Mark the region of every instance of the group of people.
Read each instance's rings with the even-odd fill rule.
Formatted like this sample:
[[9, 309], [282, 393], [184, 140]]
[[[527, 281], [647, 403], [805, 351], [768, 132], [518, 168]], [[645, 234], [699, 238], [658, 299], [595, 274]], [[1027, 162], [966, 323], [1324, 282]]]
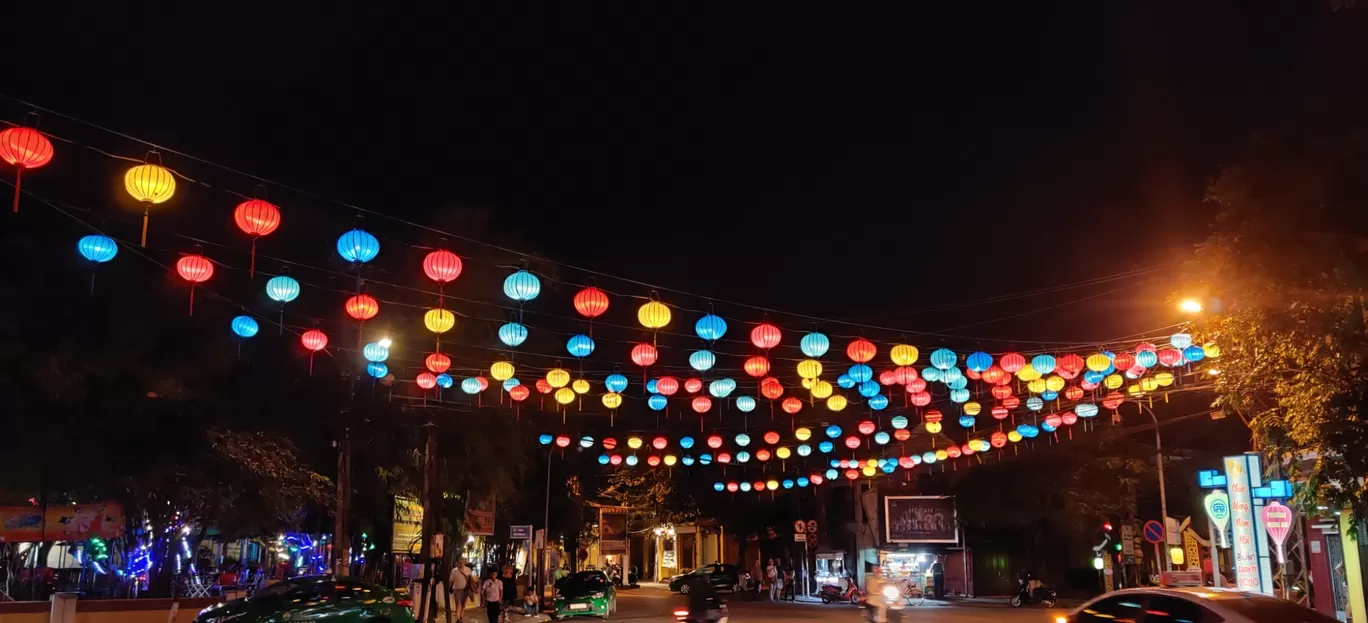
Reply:
[[752, 575], [757, 579], [757, 591], [762, 583], [769, 586], [769, 599], [773, 601], [796, 601], [797, 584], [796, 579], [796, 571], [792, 564], [786, 564], [776, 559], [768, 559], [762, 573], [757, 559], [755, 569]]
[[[478, 581], [463, 557], [454, 566], [448, 578], [456, 621], [463, 621], [467, 601], [484, 604], [489, 623], [495, 623], [505, 620], [507, 613], [516, 611], [515, 605], [518, 601], [516, 576], [512, 565], [504, 565], [501, 569], [491, 566], [485, 573], [483, 579]], [[529, 582], [521, 601], [521, 611], [524, 616], [533, 616], [539, 612], [540, 600], [533, 583]]]

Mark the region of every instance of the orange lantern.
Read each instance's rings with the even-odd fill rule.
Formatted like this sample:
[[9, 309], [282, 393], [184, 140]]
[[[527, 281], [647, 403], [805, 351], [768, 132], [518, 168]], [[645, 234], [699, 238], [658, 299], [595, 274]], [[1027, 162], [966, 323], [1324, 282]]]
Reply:
[[803, 401], [796, 397], [788, 397], [781, 403], [781, 407], [787, 414], [794, 415], [802, 410]]
[[780, 436], [777, 432], [773, 431], [768, 431], [763, 437], [764, 442], [772, 445], [777, 444], [780, 440]]
[[345, 309], [349, 316], [355, 319], [363, 322], [373, 318], [378, 314], [379, 308], [379, 302], [374, 298], [365, 294], [358, 294], [349, 298], [345, 304]]
[[449, 357], [442, 353], [434, 353], [426, 356], [425, 363], [429, 370], [438, 374], [446, 372], [451, 367], [451, 361]]
[[765, 357], [761, 356], [752, 356], [743, 363], [743, 370], [750, 376], [756, 378], [763, 377], [769, 372], [771, 368], [769, 360]]
[[255, 256], [255, 250], [257, 238], [268, 235], [277, 229], [281, 221], [281, 217], [278, 207], [266, 201], [258, 199], [252, 199], [239, 204], [234, 211], [234, 220], [239, 229], [252, 237], [250, 260], [249, 276], [254, 278]]
[[18, 213], [23, 170], [40, 168], [50, 162], [54, 152], [51, 142], [36, 129], [24, 127], [13, 127], [0, 132], [0, 159], [17, 168], [13, 204], [13, 213]]
[[514, 401], [521, 402], [527, 399], [530, 395], [530, 391], [525, 385], [518, 385], [509, 389], [509, 395]]
[[587, 318], [593, 319], [605, 313], [609, 306], [609, 299], [603, 291], [595, 287], [587, 287], [577, 293], [573, 299], [573, 303], [577, 312]]
[[695, 378], [690, 378], [685, 381], [684, 385], [685, 391], [692, 394], [699, 392], [702, 388], [702, 380]]
[[783, 387], [780, 381], [772, 377], [766, 377], [759, 382], [760, 393], [767, 399], [774, 400], [783, 395]]

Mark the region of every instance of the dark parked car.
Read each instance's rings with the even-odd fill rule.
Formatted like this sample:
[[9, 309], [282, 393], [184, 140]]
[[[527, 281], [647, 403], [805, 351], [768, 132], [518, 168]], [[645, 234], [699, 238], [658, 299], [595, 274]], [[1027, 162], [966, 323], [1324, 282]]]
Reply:
[[739, 592], [741, 589], [739, 569], [734, 565], [728, 564], [713, 564], [700, 567], [687, 574], [676, 575], [669, 580], [669, 589], [674, 592], [687, 593], [689, 581], [696, 576], [705, 576], [714, 590], [722, 591]]

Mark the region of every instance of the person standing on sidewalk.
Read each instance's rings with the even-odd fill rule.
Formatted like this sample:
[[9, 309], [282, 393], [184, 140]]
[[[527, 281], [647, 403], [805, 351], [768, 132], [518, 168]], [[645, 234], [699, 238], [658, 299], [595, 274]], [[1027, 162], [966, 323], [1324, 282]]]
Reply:
[[503, 596], [503, 585], [499, 578], [497, 569], [491, 569], [482, 583], [479, 590], [486, 609], [488, 623], [499, 623]]
[[464, 558], [460, 558], [452, 570], [449, 577], [449, 584], [455, 604], [455, 613], [457, 622], [462, 623], [467, 599], [470, 595], [473, 583], [466, 565]]
[[766, 576], [766, 580], [769, 585], [769, 597], [770, 601], [777, 601], [778, 594], [780, 586], [780, 580], [775, 561], [769, 558], [765, 572]]
[[513, 566], [507, 564], [502, 567], [501, 579], [502, 585], [502, 592], [504, 603], [504, 611], [509, 612], [513, 611], [518, 600], [516, 582]]

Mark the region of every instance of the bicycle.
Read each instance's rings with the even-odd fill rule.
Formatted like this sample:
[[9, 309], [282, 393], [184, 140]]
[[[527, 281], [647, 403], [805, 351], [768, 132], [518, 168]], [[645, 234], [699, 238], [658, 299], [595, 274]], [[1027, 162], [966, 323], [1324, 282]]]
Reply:
[[900, 591], [906, 604], [910, 606], [919, 606], [923, 604], [925, 600], [925, 594], [920, 585], [910, 579], [903, 580], [900, 584]]

